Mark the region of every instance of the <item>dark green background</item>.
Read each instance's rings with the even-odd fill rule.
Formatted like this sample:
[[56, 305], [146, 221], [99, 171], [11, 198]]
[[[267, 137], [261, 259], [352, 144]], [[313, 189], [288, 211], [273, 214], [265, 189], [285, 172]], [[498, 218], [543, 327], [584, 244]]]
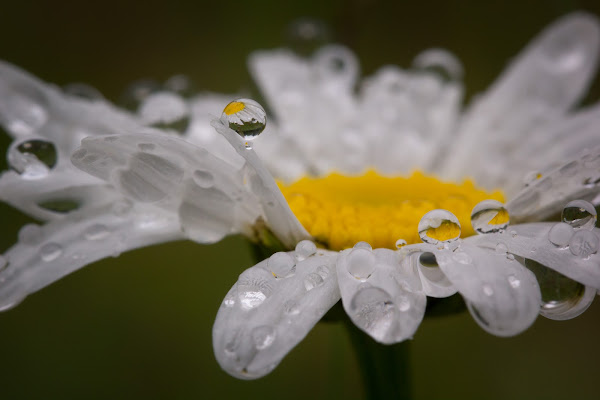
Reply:
[[[0, 315], [0, 395], [1, 399], [240, 398], [280, 399], [307, 398], [361, 398], [363, 394], [357, 363], [343, 327], [337, 324], [319, 324], [270, 376], [254, 382], [237, 381], [220, 370], [212, 354], [211, 328], [219, 303], [240, 272], [253, 263], [242, 238], [233, 237], [210, 247], [184, 241], [140, 250], [96, 263], [31, 296], [20, 307]], [[352, 47], [358, 55], [365, 75], [387, 62], [406, 66], [420, 50], [433, 46], [449, 47], [465, 64], [468, 95], [484, 90], [514, 55], [546, 24], [572, 9], [588, 8], [600, 15], [600, 6], [591, 1], [524, 1], [520, 2], [482, 1], [426, 3], [422, 2], [332, 1], [273, 1], [190, 3], [148, 1], [128, 4], [112, 0], [99, 3], [22, 1], [0, 4], [0, 56], [53, 83], [88, 82], [115, 101], [126, 86], [138, 78], [153, 77], [162, 80], [175, 73], [189, 74], [201, 89], [229, 93], [250, 85], [244, 59], [252, 50], [285, 45], [283, 32], [289, 22], [300, 16], [316, 16], [328, 22], [337, 40]], [[506, 398], [562, 398], [597, 399], [600, 356], [600, 305], [598, 301], [584, 315], [572, 321], [556, 322], [540, 318], [531, 329], [516, 338], [502, 339], [488, 335], [475, 324], [468, 314], [424, 321], [412, 342], [414, 392], [417, 398], [501, 399]], [[1, 205], [0, 251], [15, 242], [18, 229], [27, 218]], [[588, 101], [598, 99], [597, 82]]]

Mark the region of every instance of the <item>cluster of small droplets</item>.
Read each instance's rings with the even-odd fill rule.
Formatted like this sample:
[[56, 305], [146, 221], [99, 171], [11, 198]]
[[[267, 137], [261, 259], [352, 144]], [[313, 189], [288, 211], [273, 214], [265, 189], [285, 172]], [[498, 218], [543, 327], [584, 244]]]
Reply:
[[583, 200], [575, 200], [570, 202], [564, 207], [561, 218], [562, 222], [555, 224], [550, 230], [548, 234], [548, 239], [552, 244], [561, 249], [569, 248], [572, 254], [585, 259], [597, 252], [600, 246], [600, 238], [593, 232], [597, 219], [597, 212], [592, 204]]
[[418, 225], [418, 232], [422, 241], [429, 244], [446, 244], [456, 241], [460, 237], [461, 231], [461, 226], [457, 217], [452, 213], [446, 210], [440, 209], [436, 209], [425, 214], [421, 219]]
[[509, 213], [502, 203], [496, 200], [484, 200], [476, 205], [473, 209], [471, 215], [471, 223], [473, 228], [478, 234], [501, 233], [505, 231], [509, 224]]
[[266, 113], [263, 107], [256, 101], [249, 99], [238, 99], [229, 103], [224, 109], [221, 118], [221, 122], [233, 130], [244, 139], [246, 148], [251, 149], [251, 141], [255, 139], [265, 128], [267, 122]]
[[44, 178], [56, 165], [58, 158], [57, 150], [53, 143], [45, 140], [35, 139], [30, 139], [20, 142], [16, 142], [9, 148], [7, 156], [8, 165], [24, 179], [31, 180]]
[[349, 253], [347, 263], [347, 272], [356, 279], [364, 282], [372, 275], [375, 269], [375, 257], [369, 244], [365, 242], [358, 242]]

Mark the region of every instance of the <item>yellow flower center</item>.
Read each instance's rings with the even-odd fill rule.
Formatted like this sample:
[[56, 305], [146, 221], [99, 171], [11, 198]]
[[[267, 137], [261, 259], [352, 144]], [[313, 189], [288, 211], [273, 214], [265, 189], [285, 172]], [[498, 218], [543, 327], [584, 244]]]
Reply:
[[[456, 215], [461, 225], [461, 237], [475, 234], [470, 222], [471, 211], [476, 204], [487, 199], [494, 199], [503, 202], [504, 198], [500, 191], [488, 192], [478, 188], [469, 179], [459, 184], [443, 182], [434, 177], [416, 171], [409, 177], [385, 177], [372, 170], [361, 176], [346, 176], [335, 173], [325, 177], [317, 178], [305, 177], [289, 185], [279, 183], [280, 188], [295, 215], [315, 240], [331, 250], [339, 250], [351, 247], [359, 241], [366, 241], [376, 248], [396, 248], [397, 239], [404, 239], [408, 244], [421, 242], [418, 232], [418, 224], [424, 214], [435, 209], [445, 209]], [[439, 226], [430, 228], [427, 234], [434, 239], [441, 240], [457, 236], [459, 227], [445, 220]], [[509, 218], [500, 213], [493, 219]]]

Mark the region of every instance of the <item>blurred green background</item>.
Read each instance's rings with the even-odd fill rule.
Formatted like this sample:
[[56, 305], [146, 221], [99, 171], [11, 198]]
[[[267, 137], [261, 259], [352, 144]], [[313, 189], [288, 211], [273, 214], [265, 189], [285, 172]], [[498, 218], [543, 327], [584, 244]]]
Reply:
[[[94, 264], [29, 297], [21, 306], [0, 315], [0, 398], [6, 399], [250, 398], [271, 399], [364, 397], [356, 359], [342, 324], [320, 323], [271, 375], [254, 382], [237, 381], [220, 370], [212, 353], [211, 328], [220, 302], [241, 271], [254, 263], [243, 238], [233, 237], [210, 247], [182, 241], [135, 251]], [[117, 100], [126, 86], [135, 80], [148, 77], [163, 80], [176, 73], [188, 74], [202, 91], [233, 92], [251, 85], [244, 61], [252, 50], [286, 45], [285, 27], [298, 17], [311, 16], [326, 21], [336, 41], [349, 45], [358, 54], [365, 75], [388, 63], [406, 66], [419, 51], [436, 45], [455, 51], [465, 66], [468, 97], [486, 88], [515, 54], [546, 24], [571, 10], [586, 9], [600, 15], [598, 1], [486, 1], [442, 2], [318, 1], [188, 2], [87, 2], [75, 1], [47, 2], [26, 0], [1, 4], [0, 57], [54, 83], [86, 82], [96, 87], [112, 100]], [[600, 352], [600, 304], [598, 300], [584, 315], [572, 321], [557, 322], [539, 318], [533, 327], [516, 338], [502, 339], [487, 335], [467, 314], [424, 321], [412, 342], [412, 369], [415, 398], [512, 399], [597, 399]], [[15, 242], [18, 229], [28, 218], [1, 204], [0, 252]], [[599, 92], [597, 79], [587, 101], [596, 101]], [[1, 138], [1, 147], [6, 149], [7, 138]]]

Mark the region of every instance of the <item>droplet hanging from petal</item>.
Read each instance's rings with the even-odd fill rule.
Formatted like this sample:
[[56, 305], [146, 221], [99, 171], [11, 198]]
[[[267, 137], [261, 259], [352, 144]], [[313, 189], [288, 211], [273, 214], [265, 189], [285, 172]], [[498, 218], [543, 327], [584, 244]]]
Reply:
[[250, 141], [254, 140], [265, 128], [267, 122], [265, 109], [257, 102], [250, 99], [237, 99], [228, 104], [223, 111], [221, 118], [222, 122], [241, 136], [246, 142], [245, 144], [247, 148], [251, 148]]

